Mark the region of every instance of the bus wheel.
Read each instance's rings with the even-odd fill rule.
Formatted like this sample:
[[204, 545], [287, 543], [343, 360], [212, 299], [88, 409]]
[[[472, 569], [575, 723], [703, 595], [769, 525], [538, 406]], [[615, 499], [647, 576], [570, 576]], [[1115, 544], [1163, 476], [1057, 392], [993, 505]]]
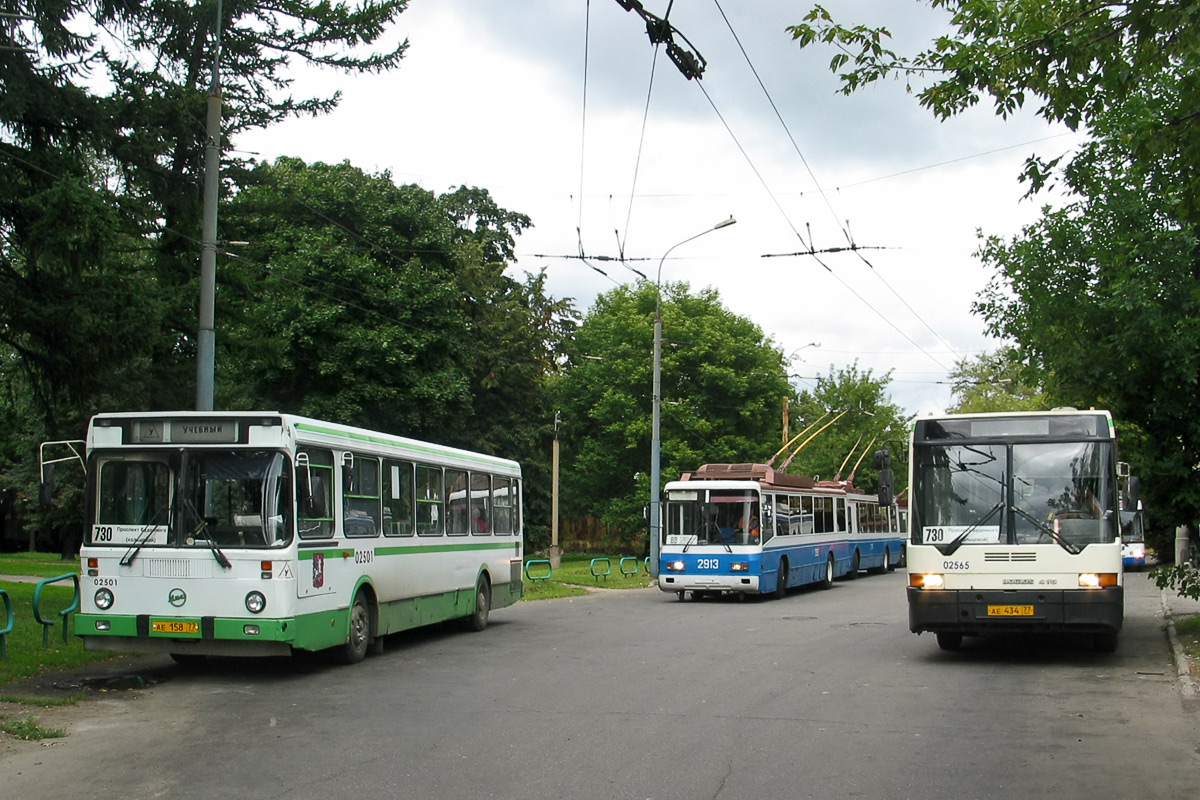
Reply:
[[937, 644], [942, 650], [951, 651], [957, 650], [960, 647], [963, 637], [962, 633], [952, 632], [938, 632], [936, 635]]
[[885, 572], [893, 572], [897, 567], [899, 563], [899, 558], [896, 563], [893, 563], [890, 558], [890, 550], [885, 550]]
[[779, 566], [777, 578], [777, 585], [773, 595], [777, 599], [782, 599], [786, 596], [787, 586], [788, 564], [786, 558], [782, 558]]
[[872, 574], [884, 574], [889, 571], [890, 554], [890, 550], [885, 547], [885, 551], [883, 557], [883, 561], [881, 565], [877, 567], [870, 567], [867, 571]]
[[490, 610], [490, 585], [486, 577], [481, 575], [477, 584], [476, 591], [475, 610], [469, 618], [469, 624], [471, 629], [477, 632], [481, 632], [487, 627]]
[[1103, 653], [1112, 653], [1117, 649], [1118, 641], [1118, 633], [1115, 631], [1107, 631], [1094, 634], [1093, 639], [1093, 645], [1096, 650]]
[[349, 639], [341, 646], [339, 653], [342, 661], [347, 664], [355, 664], [360, 662], [364, 659], [368, 649], [370, 634], [370, 618], [368, 606], [365, 598], [360, 591], [356, 596], [350, 611]]
[[834, 574], [835, 570], [833, 553], [831, 553], [828, 558], [826, 563], [824, 575], [820, 583], [820, 588], [825, 589], [831, 589], [834, 584]]
[[677, 596], [679, 601], [681, 602], [685, 601], [685, 591], [677, 591]]
[[853, 555], [851, 567], [846, 576], [847, 580], [852, 580], [858, 577], [861, 568], [860, 563], [860, 552], [856, 549]]

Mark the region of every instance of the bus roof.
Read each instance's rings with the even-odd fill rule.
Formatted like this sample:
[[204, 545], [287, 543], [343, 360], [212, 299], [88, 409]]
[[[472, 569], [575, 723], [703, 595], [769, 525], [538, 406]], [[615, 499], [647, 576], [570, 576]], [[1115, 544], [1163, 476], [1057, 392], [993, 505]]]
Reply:
[[[88, 442], [93, 442], [92, 431], [97, 428], [121, 428], [124, 432], [122, 441], [127, 444], [211, 444], [232, 443], [239, 435], [233, 432], [225, 433], [214, 430], [222, 423], [236, 422], [240, 425], [276, 426], [289, 428], [297, 441], [345, 446], [350, 443], [400, 449], [442, 459], [454, 459], [465, 462], [481, 462], [520, 474], [520, 465], [513, 460], [337, 423], [291, 414], [269, 411], [157, 411], [153, 412], [108, 412], [97, 414], [90, 420]], [[146, 435], [145, 430], [156, 424], [160, 426], [152, 437]]]
[[822, 481], [809, 477], [781, 472], [768, 465], [755, 463], [716, 463], [703, 465], [694, 472], [686, 472], [681, 475], [680, 481], [734, 481], [741, 480], [759, 482], [764, 488], [803, 489], [838, 491], [853, 494], [866, 494], [848, 481]]

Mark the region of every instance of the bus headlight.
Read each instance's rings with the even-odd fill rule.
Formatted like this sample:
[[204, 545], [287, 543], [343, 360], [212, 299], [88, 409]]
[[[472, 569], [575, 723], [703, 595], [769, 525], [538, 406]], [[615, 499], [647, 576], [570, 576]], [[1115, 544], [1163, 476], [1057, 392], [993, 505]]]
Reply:
[[734, 572], [748, 572], [750, 568], [749, 562], [736, 562], [731, 564], [731, 570]]
[[1086, 588], [1094, 588], [1111, 587], [1117, 585], [1117, 575], [1114, 573], [1080, 573], [1078, 577], [1079, 585]]
[[910, 587], [928, 589], [940, 589], [944, 587], [944, 576], [941, 574], [932, 573], [928, 574], [910, 574]]
[[259, 614], [265, 609], [266, 603], [266, 598], [260, 591], [251, 591], [246, 595], [245, 602], [245, 606], [250, 613]]
[[675, 561], [667, 562], [666, 566], [668, 571], [682, 572], [685, 567], [683, 560], [677, 560]]
[[94, 602], [97, 608], [101, 610], [107, 610], [111, 608], [116, 600], [111, 590], [104, 588], [97, 590], [94, 596]]

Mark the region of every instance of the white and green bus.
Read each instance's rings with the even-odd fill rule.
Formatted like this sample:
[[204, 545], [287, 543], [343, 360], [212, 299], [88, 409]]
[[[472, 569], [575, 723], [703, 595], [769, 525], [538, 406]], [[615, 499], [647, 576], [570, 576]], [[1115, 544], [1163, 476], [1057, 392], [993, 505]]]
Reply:
[[1107, 411], [1065, 409], [1043, 412], [960, 415], [919, 418], [914, 422], [910, 456], [911, 530], [906, 555], [909, 584], [907, 590], [910, 630], [934, 633], [941, 649], [958, 649], [964, 636], [1006, 632], [1077, 632], [1091, 636], [1097, 650], [1114, 651], [1123, 620], [1124, 600], [1116, 432]]
[[273, 412], [102, 413], [91, 420], [86, 441], [87, 529], [81, 553], [81, 605], [73, 626], [88, 650], [168, 653], [181, 663], [211, 655], [264, 656], [335, 648], [345, 662], [358, 662], [389, 633], [458, 618], [475, 631], [486, 627], [490, 610], [514, 604], [522, 595], [522, 469], [514, 461], [338, 424]]

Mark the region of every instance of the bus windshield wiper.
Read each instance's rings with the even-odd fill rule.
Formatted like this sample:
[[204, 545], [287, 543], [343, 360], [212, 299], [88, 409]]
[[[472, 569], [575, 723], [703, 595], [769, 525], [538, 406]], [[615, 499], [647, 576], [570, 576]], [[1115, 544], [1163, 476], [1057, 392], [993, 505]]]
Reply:
[[995, 515], [997, 511], [1003, 507], [1003, 500], [992, 507], [990, 511], [977, 521], [971, 525], [943, 548], [937, 548], [944, 556], [948, 556], [954, 553], [965, 541], [970, 534], [989, 520]]
[[146, 525], [121, 559], [119, 563], [122, 566], [130, 566], [142, 548], [149, 540], [153, 535], [165, 510], [170, 516], [170, 509], [168, 508], [159, 510]]
[[197, 526], [192, 533], [193, 538], [199, 536], [205, 540], [216, 561], [224, 568], [231, 568], [231, 563], [221, 550], [208, 530], [208, 521], [198, 513], [193, 505], [190, 501], [185, 501], [185, 507], [198, 522]]
[[1081, 549], [1076, 545], [1063, 539], [1060, 534], [1033, 516], [1016, 506], [1012, 506], [1012, 510], [1019, 515], [1030, 522], [1037, 528], [1065, 550], [1073, 555], [1081, 553]]

